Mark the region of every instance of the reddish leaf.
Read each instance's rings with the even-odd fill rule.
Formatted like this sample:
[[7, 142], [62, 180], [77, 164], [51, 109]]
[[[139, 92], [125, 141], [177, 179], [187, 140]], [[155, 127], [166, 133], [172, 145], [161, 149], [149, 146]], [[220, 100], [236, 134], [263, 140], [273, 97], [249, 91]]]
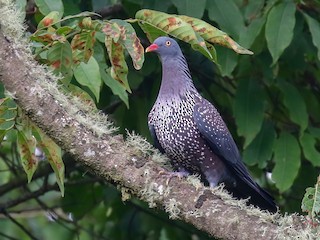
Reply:
[[90, 30], [101, 30], [101, 25], [100, 21], [93, 20], [89, 17], [85, 17], [79, 24], [79, 27], [83, 29]]
[[29, 182], [30, 182], [38, 164], [38, 161], [35, 155], [36, 141], [29, 131], [23, 130], [25, 131], [18, 131], [17, 136], [17, 142], [18, 150], [22, 163], [23, 168], [27, 175], [28, 181]]
[[[195, 32], [191, 25], [183, 20], [177, 16], [168, 14], [161, 12], [156, 11], [147, 9], [142, 9], [136, 13], [136, 18], [140, 20], [139, 24], [140, 24], [141, 28], [146, 32], [147, 29], [153, 28], [155, 29], [148, 33], [155, 33], [157, 35], [152, 37], [151, 42], [156, 37], [162, 32], [164, 32], [190, 44], [195, 49], [199, 51], [212, 61], [215, 61], [214, 57], [208, 49], [206, 43], [199, 33]], [[146, 24], [147, 28], [144, 28]], [[151, 35], [149, 34], [148, 37]]]
[[119, 25], [116, 23], [106, 22], [102, 30], [106, 35], [108, 38], [112, 38], [114, 42], [118, 42], [119, 38], [120, 38], [120, 34], [121, 34]]
[[79, 34], [75, 35], [71, 42], [71, 45], [73, 57], [73, 62], [76, 64], [80, 64], [78, 63], [83, 62], [87, 63], [90, 58], [93, 54], [93, 49], [95, 41], [95, 31], [84, 30]]
[[106, 36], [105, 40], [105, 44], [107, 49], [111, 64], [112, 65], [110, 75], [111, 73], [111, 77], [118, 81], [127, 91], [131, 93], [127, 78], [128, 71], [128, 67], [125, 60], [123, 48], [121, 44], [116, 42], [110, 37]]
[[134, 67], [138, 70], [142, 67], [144, 60], [144, 49], [140, 42], [139, 38], [137, 36], [133, 27], [128, 23], [122, 20], [116, 19], [110, 21], [112, 22], [112, 23], [119, 27], [120, 33], [120, 42], [126, 49], [130, 55], [132, 59]]
[[125, 59], [124, 52], [124, 48], [126, 49], [132, 58], [133, 64], [136, 69], [140, 69], [142, 67], [144, 60], [144, 50], [132, 26], [128, 23], [122, 20], [115, 19], [105, 23], [105, 24], [102, 30], [106, 35], [105, 39], [105, 43], [109, 56], [112, 67], [110, 73], [111, 77], [120, 82], [123, 87], [129, 92], [131, 92], [127, 79], [128, 69]]
[[50, 65], [54, 70], [54, 72], [60, 73], [65, 77], [63, 81], [63, 82], [68, 83], [68, 80], [70, 80], [70, 74], [72, 77], [72, 70], [71, 68], [73, 63], [72, 60], [72, 52], [71, 48], [70, 43], [66, 41], [67, 42], [58, 42], [54, 44], [51, 48], [49, 48], [47, 56]]
[[42, 30], [38, 30], [31, 36], [31, 40], [42, 43], [45, 45], [46, 45], [53, 42], [55, 32], [49, 32], [45, 29], [40, 29]]
[[59, 146], [50, 138], [45, 134], [38, 128], [34, 126], [33, 127], [33, 133], [35, 137], [37, 140], [39, 146], [45, 154], [48, 161], [55, 173], [57, 181], [58, 184], [61, 192], [61, 195], [64, 196], [64, 181], [65, 167], [61, 157], [61, 150]]
[[60, 12], [54, 11], [51, 12], [40, 21], [37, 27], [37, 29], [39, 29], [43, 28], [48, 27], [57, 22], [61, 19], [61, 17], [59, 13]]
[[253, 52], [242, 47], [229, 36], [224, 32], [207, 23], [204, 21], [194, 18], [187, 16], [183, 16], [179, 15], [178, 17], [182, 19], [191, 25], [194, 30], [195, 31], [199, 33], [204, 39], [205, 40], [211, 43], [218, 44], [231, 49], [240, 54], [253, 54]]

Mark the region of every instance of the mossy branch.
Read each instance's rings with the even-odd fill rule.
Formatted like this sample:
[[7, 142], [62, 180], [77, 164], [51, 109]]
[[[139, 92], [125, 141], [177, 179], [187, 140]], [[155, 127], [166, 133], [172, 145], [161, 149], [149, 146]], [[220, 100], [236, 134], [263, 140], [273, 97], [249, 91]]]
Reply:
[[78, 162], [85, 166], [94, 174], [104, 179], [114, 182], [123, 190], [123, 198], [127, 199], [131, 194], [149, 203], [150, 208], [157, 206], [166, 210], [171, 218], [178, 218], [217, 238], [228, 239], [313, 239], [317, 237], [317, 229], [312, 229], [303, 221], [303, 217], [298, 215], [282, 216], [278, 214], [273, 215], [248, 206], [242, 201], [233, 200], [222, 188], [210, 189], [205, 187], [193, 178], [187, 180], [175, 178], [170, 178], [165, 174], [166, 170], [158, 164], [165, 159], [148, 142], [136, 135], [129, 135], [125, 142], [121, 136], [115, 134], [116, 130], [106, 117], [95, 110], [87, 108], [79, 99], [62, 94], [57, 85], [57, 78], [44, 67], [34, 61], [29, 49], [27, 42], [23, 37], [23, 26], [17, 21], [18, 15], [12, 6], [9, 0], [0, 0], [0, 12], [1, 16], [0, 25], [0, 79], [8, 91], [14, 96], [17, 103], [29, 118], [43, 130], [63, 148], [75, 157]]

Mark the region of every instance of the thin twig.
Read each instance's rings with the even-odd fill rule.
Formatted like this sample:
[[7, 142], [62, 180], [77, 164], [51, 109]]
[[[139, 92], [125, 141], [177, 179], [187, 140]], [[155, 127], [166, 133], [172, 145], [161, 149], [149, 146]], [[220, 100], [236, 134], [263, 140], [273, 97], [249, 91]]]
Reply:
[[28, 193], [21, 197], [5, 203], [1, 204], [0, 205], [0, 209], [7, 209], [18, 205], [24, 202], [42, 195], [51, 190], [57, 190], [58, 188], [59, 187], [55, 184], [53, 185], [48, 185], [47, 187], [43, 187], [36, 191]]
[[24, 232], [30, 237], [30, 239], [34, 240], [38, 240], [39, 239], [32, 235], [31, 232], [28, 230], [20, 223], [16, 220], [8, 213], [4, 210], [1, 212], [8, 217], [6, 218], [8, 218], [16, 225]]
[[12, 237], [4, 233], [0, 232], [0, 236], [2, 236], [10, 240], [19, 240], [19, 239]]
[[[27, 182], [27, 177], [25, 174], [21, 175], [16, 172], [14, 172], [15, 176], [16, 176], [14, 180], [12, 180], [5, 184], [1, 186], [0, 187], [0, 196], [2, 196], [8, 192], [9, 192], [17, 188], [27, 185], [28, 181]], [[33, 181], [37, 179], [47, 175], [51, 173], [53, 173], [53, 171], [50, 165], [46, 164], [45, 166], [41, 166], [41, 168], [39, 167], [33, 176]], [[63, 159], [65, 166], [68, 171], [70, 171], [73, 169], [71, 168], [74, 164], [74, 162], [69, 160], [65, 157], [63, 157]], [[13, 172], [12, 167], [7, 164], [7, 165], [10, 170], [10, 172]]]

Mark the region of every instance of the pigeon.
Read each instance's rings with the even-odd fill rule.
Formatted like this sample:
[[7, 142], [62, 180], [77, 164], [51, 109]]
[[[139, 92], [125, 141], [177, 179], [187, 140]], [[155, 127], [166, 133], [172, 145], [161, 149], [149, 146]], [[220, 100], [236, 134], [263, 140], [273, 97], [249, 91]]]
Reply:
[[173, 39], [169, 37], [158, 37], [150, 46], [146, 48], [146, 52], [155, 52], [159, 56], [162, 66], [162, 79], [160, 89], [156, 100], [148, 116], [148, 124], [151, 135], [154, 140], [154, 144], [160, 151], [168, 156], [175, 171], [184, 175], [195, 174], [200, 176], [202, 182], [206, 185], [213, 187], [223, 183], [226, 189], [239, 199], [249, 199], [248, 203], [268, 211], [273, 212], [277, 212], [277, 207], [271, 195], [263, 189], [253, 180], [243, 162], [236, 144], [225, 123], [216, 108], [209, 101], [202, 97], [195, 87], [185, 58], [177, 42]]

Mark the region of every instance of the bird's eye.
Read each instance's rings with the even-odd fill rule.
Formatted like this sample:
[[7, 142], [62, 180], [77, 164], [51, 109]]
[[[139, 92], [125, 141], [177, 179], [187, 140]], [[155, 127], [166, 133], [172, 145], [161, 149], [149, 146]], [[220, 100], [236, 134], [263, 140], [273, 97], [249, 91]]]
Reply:
[[165, 42], [166, 46], [170, 46], [171, 45], [171, 41], [167, 41]]

